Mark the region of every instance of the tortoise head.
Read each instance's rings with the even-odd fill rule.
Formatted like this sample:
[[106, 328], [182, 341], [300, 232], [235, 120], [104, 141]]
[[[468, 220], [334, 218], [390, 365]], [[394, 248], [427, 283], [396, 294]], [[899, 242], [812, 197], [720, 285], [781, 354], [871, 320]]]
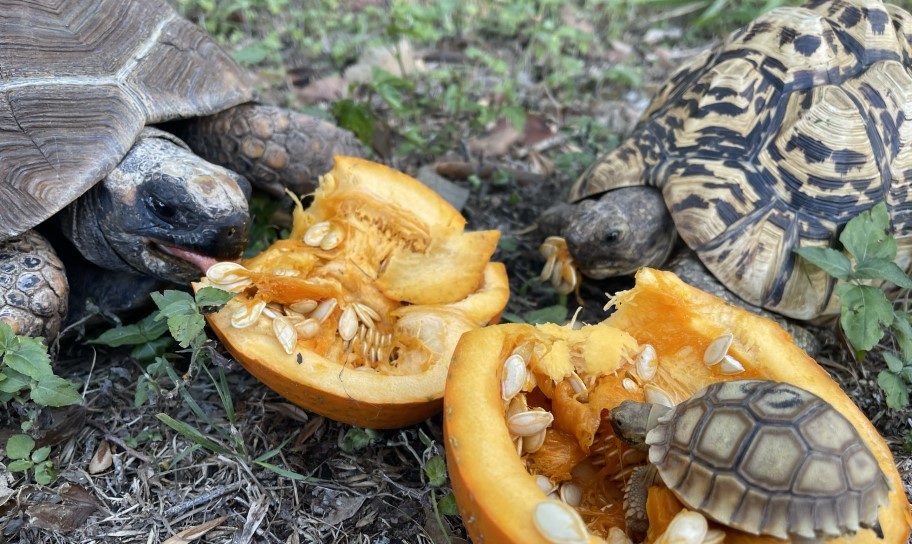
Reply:
[[591, 278], [598, 279], [631, 274], [643, 266], [660, 266], [667, 258], [676, 240], [674, 226], [661, 194], [656, 188], [645, 186], [632, 186], [615, 189], [603, 194], [597, 199], [582, 200], [574, 206], [563, 234], [572, 255], [582, 273]]
[[620, 438], [631, 445], [638, 446], [645, 444], [645, 435], [658, 424], [658, 419], [673, 409], [664, 405], [643, 403], [630, 400], [626, 400], [609, 411], [609, 418], [615, 433]]
[[159, 131], [147, 129], [120, 164], [100, 183], [64, 211], [62, 222], [65, 234], [86, 258], [101, 267], [157, 277], [166, 281], [185, 283], [198, 278], [214, 262], [239, 258], [246, 245], [249, 217], [247, 202], [250, 186], [242, 177], [193, 155], [180, 141]]

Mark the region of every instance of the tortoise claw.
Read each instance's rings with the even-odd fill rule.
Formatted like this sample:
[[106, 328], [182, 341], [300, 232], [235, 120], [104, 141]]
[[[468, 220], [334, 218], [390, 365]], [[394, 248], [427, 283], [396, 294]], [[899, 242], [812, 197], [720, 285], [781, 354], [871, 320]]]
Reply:
[[559, 294], [565, 295], [578, 290], [580, 283], [578, 270], [564, 238], [557, 236], [549, 236], [540, 247], [540, 253], [547, 259], [540, 275], [541, 281], [550, 281]]

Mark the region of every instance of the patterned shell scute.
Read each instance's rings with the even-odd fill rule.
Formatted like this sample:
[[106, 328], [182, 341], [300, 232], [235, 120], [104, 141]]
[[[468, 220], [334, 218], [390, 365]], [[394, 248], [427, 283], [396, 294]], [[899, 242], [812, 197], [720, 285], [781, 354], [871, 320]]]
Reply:
[[648, 433], [649, 457], [665, 483], [687, 507], [701, 512], [721, 523], [752, 534], [770, 535], [779, 538], [822, 538], [854, 533], [861, 527], [872, 527], [876, 524], [878, 507], [887, 497], [889, 486], [874, 457], [848, 420], [826, 402], [809, 392], [789, 384], [760, 380], [742, 380], [715, 383], [662, 417], [658, 426]]
[[82, 0], [52, 1], [0, 0], [0, 157], [0, 203], [0, 239], [11, 237], [44, 221], [104, 177], [122, 159], [146, 124], [178, 118], [211, 114], [231, 106], [252, 100], [255, 92], [245, 72], [203, 32], [177, 14], [164, 0]]
[[773, 9], [676, 72], [660, 90], [626, 143], [596, 162], [571, 190], [572, 201], [626, 186], [644, 184], [659, 187], [681, 237], [723, 284], [747, 301], [801, 320], [837, 310], [832, 300], [833, 279], [795, 256], [793, 248], [831, 245], [846, 221], [877, 203], [885, 201], [890, 212], [902, 267], [912, 262], [912, 199], [908, 198], [912, 175], [912, 17], [905, 11], [877, 0], [814, 0], [802, 6]]

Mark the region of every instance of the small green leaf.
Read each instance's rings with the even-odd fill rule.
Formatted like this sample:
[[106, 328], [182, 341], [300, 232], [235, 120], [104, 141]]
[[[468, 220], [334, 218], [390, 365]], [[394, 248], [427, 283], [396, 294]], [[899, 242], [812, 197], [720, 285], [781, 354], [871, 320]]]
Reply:
[[908, 387], [899, 376], [887, 371], [881, 371], [878, 375], [877, 379], [878, 383], [885, 393], [887, 406], [894, 409], [901, 409], [906, 407], [909, 402], [909, 396]]
[[0, 383], [0, 392], [15, 394], [29, 388], [32, 382], [30, 378], [10, 368], [6, 368], [1, 375], [4, 379]]
[[526, 323], [534, 324], [549, 323], [549, 322], [558, 323], [567, 320], [568, 310], [565, 305], [553, 305], [526, 312], [523, 317]]
[[895, 260], [897, 248], [895, 239], [889, 234], [890, 220], [885, 203], [881, 202], [850, 220], [846, 225], [839, 239], [848, 252], [854, 256], [858, 263], [873, 258], [879, 258], [891, 261]]
[[358, 103], [350, 99], [344, 99], [336, 101], [332, 107], [332, 112], [339, 126], [348, 130], [355, 134], [362, 144], [366, 145], [370, 145], [372, 141], [376, 125], [376, 120], [374, 116], [367, 106]]
[[446, 465], [443, 457], [439, 455], [435, 455], [427, 460], [424, 469], [425, 473], [428, 478], [428, 482], [431, 487], [439, 487], [445, 484], [447, 480], [447, 476]]
[[11, 341], [3, 358], [3, 362], [11, 368], [33, 379], [39, 379], [44, 376], [53, 375], [50, 359], [47, 353], [47, 349], [39, 339], [21, 336], [17, 336]]
[[375, 430], [356, 427], [351, 427], [344, 435], [341, 442], [340, 447], [345, 453], [355, 453], [369, 446], [375, 441], [380, 438], [379, 432]]
[[183, 422], [178, 421], [163, 413], [160, 413], [155, 416], [161, 421], [186, 438], [215, 453], [225, 455], [229, 457], [235, 455], [230, 450], [206, 436], [199, 430]]
[[72, 383], [62, 378], [55, 375], [49, 375], [39, 379], [37, 383], [33, 385], [30, 394], [33, 401], [40, 405], [54, 407], [66, 406], [80, 403], [82, 399], [80, 395]]
[[912, 366], [906, 366], [901, 370], [900, 375], [906, 383], [912, 385]]
[[850, 276], [853, 279], [880, 279], [888, 281], [902, 288], [912, 288], [912, 279], [893, 261], [880, 258], [870, 258], [857, 262], [854, 270]]
[[838, 279], [844, 280], [848, 279], [851, 272], [851, 263], [848, 257], [841, 252], [831, 248], [817, 247], [794, 248], [794, 252], [801, 256], [812, 264], [820, 268], [832, 276]]
[[458, 506], [456, 502], [455, 497], [452, 493], [449, 493], [442, 497], [437, 503], [438, 511], [442, 514], [448, 516], [458, 516], [459, 514]]
[[205, 319], [199, 312], [194, 299], [188, 293], [172, 290], [167, 290], [162, 293], [150, 293], [153, 300], [160, 310], [159, 318], [166, 317], [171, 334], [181, 347], [186, 348], [199, 339], [200, 335], [205, 330]]
[[898, 358], [895, 354], [885, 351], [883, 354], [885, 361], [887, 364], [889, 371], [895, 374], [899, 373], [903, 368], [904, 364], [902, 360]]
[[896, 312], [892, 327], [896, 334], [896, 338], [903, 355], [903, 359], [907, 361], [912, 360], [912, 324], [910, 324], [910, 314], [903, 312]]
[[3, 321], [0, 321], [0, 356], [8, 348], [13, 340], [16, 336], [10, 325]]
[[[130, 357], [141, 363], [148, 363], [165, 354], [175, 344], [175, 340], [170, 336], [163, 336], [145, 343], [136, 345], [130, 353]], [[166, 331], [168, 330], [166, 321], [161, 321]]]
[[216, 288], [207, 286], [202, 288], [196, 293], [195, 299], [197, 306], [203, 314], [216, 312], [235, 296], [236, 294]]
[[59, 473], [50, 462], [46, 462], [35, 465], [35, 473], [34, 475], [36, 483], [43, 485], [48, 485], [56, 479]]
[[31, 460], [35, 463], [41, 463], [47, 459], [51, 451], [51, 446], [44, 446], [33, 451], [31, 455]]
[[90, 344], [99, 344], [111, 347], [118, 347], [126, 345], [137, 345], [147, 343], [160, 337], [168, 330], [166, 322], [157, 319], [158, 311], [147, 316], [135, 324], [115, 327], [106, 331], [94, 339], [89, 341]]
[[258, 64], [267, 58], [273, 51], [270, 46], [261, 42], [257, 42], [246, 46], [238, 50], [231, 55], [235, 61], [242, 65], [248, 66]]
[[24, 472], [30, 469], [33, 465], [32, 461], [26, 459], [22, 459], [11, 462], [7, 465], [7, 469], [11, 472]]
[[880, 289], [870, 286], [847, 284], [843, 283], [836, 286], [835, 293], [839, 298], [841, 307], [841, 314], [840, 323], [849, 341], [856, 350], [869, 351], [884, 335], [884, 326], [890, 326], [894, 319], [893, 307], [887, 300], [885, 294]]
[[526, 112], [522, 107], [516, 106], [505, 106], [502, 111], [505, 117], [519, 133], [523, 133], [526, 123]]
[[303, 475], [263, 461], [254, 461], [255, 464], [272, 471], [281, 476], [287, 478], [294, 480], [303, 481], [311, 483], [317, 483], [321, 481], [318, 479]]
[[15, 460], [28, 459], [35, 446], [35, 441], [31, 436], [23, 434], [16, 434], [8, 437], [6, 448], [6, 454], [8, 458]]

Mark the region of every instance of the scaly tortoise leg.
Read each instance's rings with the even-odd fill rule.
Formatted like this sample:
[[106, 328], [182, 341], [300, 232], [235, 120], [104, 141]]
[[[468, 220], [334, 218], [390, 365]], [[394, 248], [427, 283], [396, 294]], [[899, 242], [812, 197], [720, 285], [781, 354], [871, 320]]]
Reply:
[[309, 193], [315, 189], [318, 177], [332, 169], [334, 155], [362, 156], [362, 146], [351, 133], [322, 120], [284, 108], [255, 104], [244, 104], [210, 116], [186, 121], [176, 132], [197, 154], [244, 176], [255, 186], [275, 196], [282, 196], [286, 187], [298, 195]]
[[68, 285], [64, 266], [46, 239], [33, 230], [26, 232], [0, 242], [0, 320], [10, 325], [16, 334], [31, 336], [42, 336], [49, 339], [57, 335], [67, 311], [67, 301]]
[[624, 509], [627, 535], [632, 538], [634, 542], [641, 542], [649, 529], [649, 523], [646, 510], [646, 504], [649, 487], [659, 479], [655, 465], [649, 464], [635, 467], [631, 473], [625, 489], [623, 504]]

